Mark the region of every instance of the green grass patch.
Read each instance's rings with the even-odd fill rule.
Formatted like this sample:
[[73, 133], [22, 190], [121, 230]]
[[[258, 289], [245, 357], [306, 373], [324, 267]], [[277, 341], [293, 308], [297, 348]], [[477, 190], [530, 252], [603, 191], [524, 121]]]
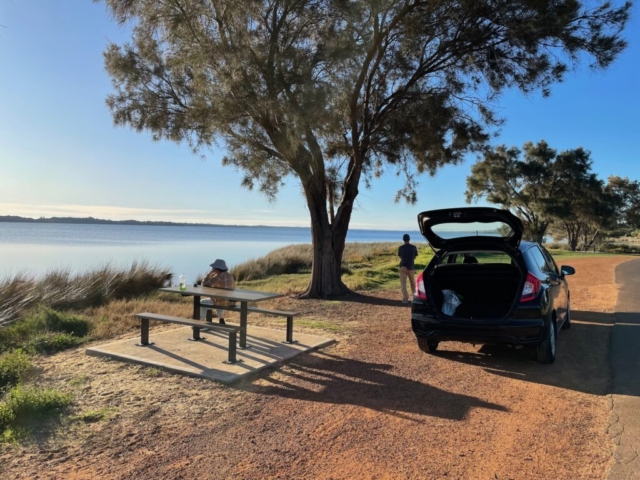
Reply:
[[[313, 253], [310, 245], [293, 245], [273, 251], [264, 257], [246, 262], [231, 270], [239, 281], [238, 287], [247, 289], [278, 292], [288, 294], [302, 293], [309, 284], [312, 258]], [[348, 243], [345, 248], [342, 266], [342, 280], [351, 290], [371, 290], [397, 287], [399, 283], [399, 275], [397, 250], [400, 243]], [[433, 256], [432, 250], [425, 244], [418, 245], [419, 254], [416, 260], [416, 271], [422, 270]], [[294, 260], [288, 262], [287, 255], [293, 256]], [[289, 272], [277, 274], [278, 271]], [[299, 259], [305, 259], [304, 263]]]
[[147, 367], [143, 369], [143, 374], [144, 376], [153, 378], [162, 376], [162, 370], [159, 369], [155, 367]]
[[296, 322], [297, 325], [309, 328], [327, 330], [335, 333], [340, 332], [345, 330], [344, 326], [337, 325], [333, 323], [325, 321], [317, 320], [300, 320]]
[[68, 381], [68, 385], [72, 386], [73, 387], [78, 387], [84, 385], [89, 381], [90, 377], [87, 375], [81, 375], [73, 378]]
[[101, 409], [92, 410], [76, 415], [70, 416], [69, 420], [73, 421], [77, 421], [87, 423], [94, 423], [108, 419], [116, 409], [112, 408], [103, 408]]
[[31, 367], [31, 362], [28, 355], [21, 350], [16, 350], [0, 355], [0, 389], [1, 389], [7, 386], [14, 386], [18, 384], [29, 370]]
[[41, 429], [44, 423], [50, 420], [58, 420], [61, 414], [72, 402], [72, 395], [53, 389], [41, 389], [29, 386], [16, 386], [8, 391], [0, 405], [0, 438], [4, 441], [16, 441], [37, 429]]
[[77, 346], [87, 341], [87, 336], [91, 329], [91, 324], [87, 319], [67, 313], [57, 311], [46, 307], [42, 307], [28, 316], [5, 327], [0, 327], [0, 352], [12, 349], [22, 349], [32, 353], [53, 353]]
[[33, 338], [26, 348], [35, 353], [52, 354], [72, 348], [76, 347], [84, 343], [88, 340], [86, 337], [77, 337], [67, 333], [50, 333]]

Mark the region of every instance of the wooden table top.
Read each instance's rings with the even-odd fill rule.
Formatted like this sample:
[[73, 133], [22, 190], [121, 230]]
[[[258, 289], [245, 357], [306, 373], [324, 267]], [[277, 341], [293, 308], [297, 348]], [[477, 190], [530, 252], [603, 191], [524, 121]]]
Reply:
[[192, 285], [181, 291], [179, 287], [166, 287], [158, 289], [163, 292], [183, 294], [194, 296], [206, 296], [233, 301], [259, 302], [284, 296], [283, 294], [236, 289], [232, 290], [198, 286], [194, 287]]

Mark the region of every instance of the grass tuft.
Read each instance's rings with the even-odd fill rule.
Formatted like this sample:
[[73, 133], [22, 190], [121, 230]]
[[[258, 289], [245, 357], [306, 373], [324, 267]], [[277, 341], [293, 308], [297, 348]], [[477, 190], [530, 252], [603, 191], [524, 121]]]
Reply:
[[95, 423], [104, 420], [108, 419], [114, 409], [110, 408], [103, 408], [85, 412], [80, 414], [71, 416], [70, 419], [72, 421], [81, 421], [87, 423]]
[[72, 402], [72, 395], [53, 389], [41, 389], [29, 386], [16, 386], [9, 391], [0, 405], [0, 439], [7, 441], [17, 440], [26, 433], [41, 428], [44, 421], [58, 417]]
[[31, 367], [31, 362], [28, 355], [21, 350], [17, 350], [0, 355], [0, 389], [1, 389], [7, 386], [14, 386], [18, 384], [29, 370]]

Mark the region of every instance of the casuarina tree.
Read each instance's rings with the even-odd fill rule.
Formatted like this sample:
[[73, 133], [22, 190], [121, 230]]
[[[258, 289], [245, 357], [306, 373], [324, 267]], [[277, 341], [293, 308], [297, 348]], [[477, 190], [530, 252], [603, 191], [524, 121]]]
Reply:
[[257, 187], [271, 198], [290, 176], [299, 181], [310, 214], [314, 253], [312, 275], [306, 295], [312, 297], [339, 295], [348, 292], [341, 279], [341, 262], [348, 227], [360, 189], [390, 168], [407, 181], [395, 199], [416, 202], [416, 173], [434, 174], [441, 165], [460, 161], [466, 152], [482, 148], [492, 127], [501, 122], [494, 114], [496, 96], [507, 87], [529, 92], [538, 89], [545, 93], [574, 66], [584, 60], [596, 68], [607, 67], [626, 46], [619, 35], [628, 18], [630, 4], [593, 6], [576, 0], [148, 0], [103, 0], [118, 23], [131, 25], [132, 41], [122, 45], [110, 44], [105, 52], [106, 66], [116, 91], [106, 99], [116, 124], [151, 132], [153, 138], [186, 142], [198, 153], [216, 144], [227, 152], [223, 162], [244, 172], [244, 187]]

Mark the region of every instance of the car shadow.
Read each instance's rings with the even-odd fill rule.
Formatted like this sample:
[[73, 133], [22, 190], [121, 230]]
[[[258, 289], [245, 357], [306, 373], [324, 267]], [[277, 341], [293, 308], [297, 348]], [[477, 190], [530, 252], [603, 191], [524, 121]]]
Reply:
[[454, 420], [462, 420], [471, 408], [483, 408], [501, 411], [509, 411], [505, 406], [484, 401], [472, 396], [454, 393], [414, 380], [393, 374], [393, 365], [361, 361], [329, 354], [325, 352], [315, 352], [311, 355], [300, 357], [286, 363], [287, 367], [279, 370], [279, 375], [269, 375], [262, 377], [260, 383], [247, 381], [239, 383], [236, 388], [260, 394], [307, 401], [334, 404], [348, 404], [357, 405], [415, 421], [421, 421], [419, 417], [424, 416], [437, 417]]
[[544, 365], [537, 362], [536, 353], [533, 348], [516, 348], [500, 345], [482, 345], [477, 352], [463, 352], [447, 350], [447, 342], [441, 343], [436, 354], [449, 360], [469, 364], [483, 368], [487, 372], [500, 376], [598, 395], [605, 395], [611, 392], [610, 348], [612, 328], [619, 314], [582, 311], [572, 311], [572, 324], [570, 329], [561, 329], [557, 337], [557, 351], [555, 364]]

